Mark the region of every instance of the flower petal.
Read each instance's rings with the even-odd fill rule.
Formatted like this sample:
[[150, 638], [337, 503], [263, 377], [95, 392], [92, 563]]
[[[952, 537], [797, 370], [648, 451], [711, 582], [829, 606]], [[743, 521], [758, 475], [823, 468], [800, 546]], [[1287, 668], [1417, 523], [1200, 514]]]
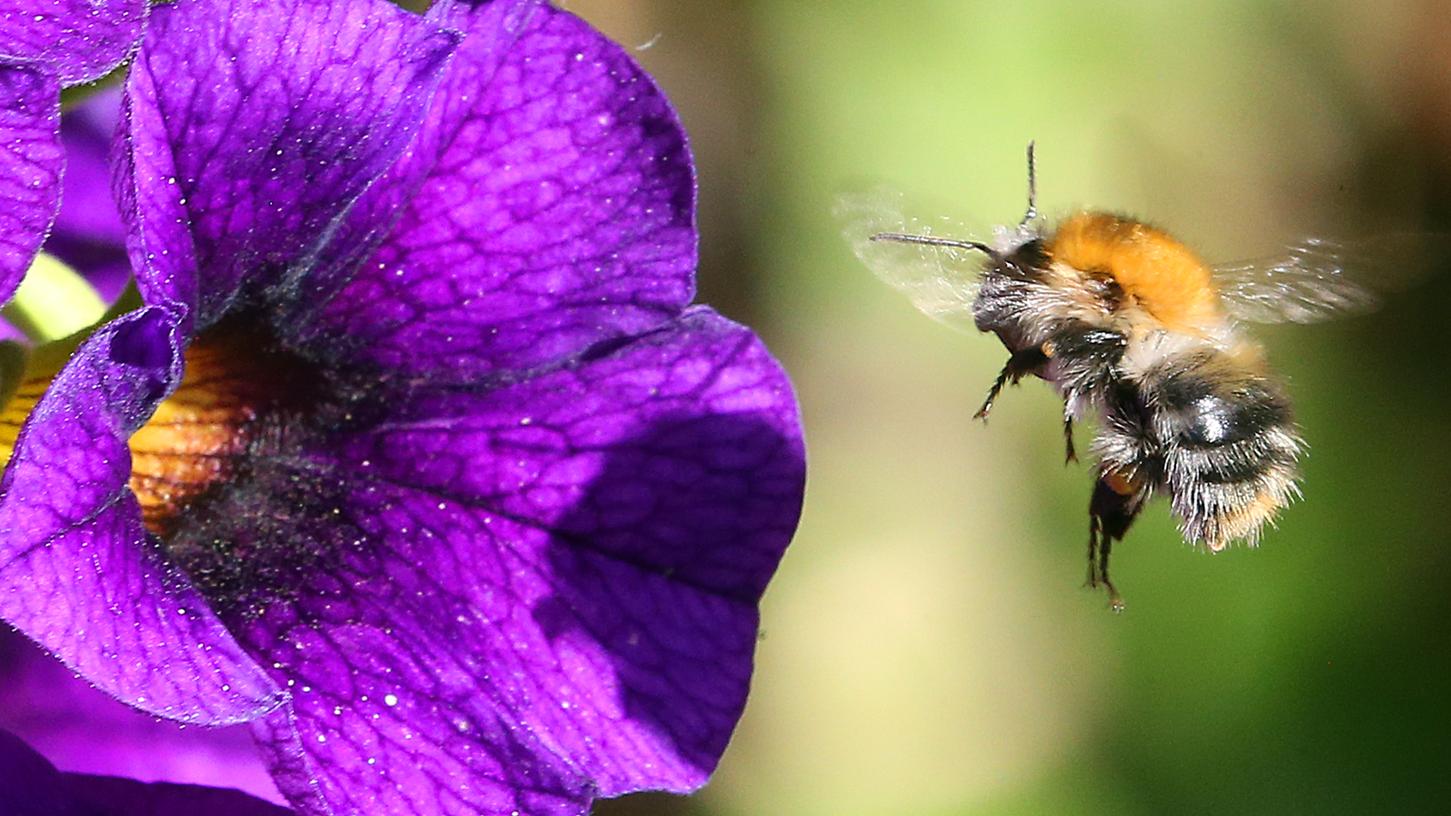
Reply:
[[388, 422], [338, 448], [346, 463], [379, 479], [470, 502], [485, 502], [493, 512], [588, 542], [590, 547], [669, 574], [679, 581], [725, 596], [753, 602], [765, 588], [796, 522], [803, 470], [796, 407], [787, 378], [751, 332], [703, 307], [693, 307], [681, 320], [612, 351], [600, 349], [586, 361], [510, 387], [487, 390], [425, 390], [391, 407]]
[[125, 705], [91, 686], [19, 633], [0, 624], [0, 729], [14, 733], [68, 772], [183, 782], [235, 788], [275, 801], [280, 798], [247, 727], [198, 728], [160, 719]]
[[[251, 724], [259, 745], [271, 757], [273, 777], [299, 815], [334, 816], [338, 813], [365, 813], [371, 816], [465, 816], [520, 813], [530, 816], [578, 816], [587, 812], [591, 797], [575, 774], [561, 775], [559, 769], [539, 760], [542, 748], [526, 729], [490, 713], [485, 720], [471, 713], [461, 722], [474, 733], [435, 729], [424, 720], [422, 730], [410, 721], [382, 714], [386, 703], [365, 699], [345, 707], [326, 702], [357, 693], [346, 672], [351, 671], [335, 654], [328, 663], [311, 665], [320, 670], [344, 668], [344, 673], [322, 677], [327, 683], [288, 707]], [[383, 649], [370, 664], [410, 658], [406, 645], [376, 630], [368, 642]], [[469, 702], [471, 709], [490, 710], [487, 699]], [[345, 637], [341, 646], [360, 645], [354, 639]]]
[[149, 784], [122, 778], [63, 773], [15, 736], [0, 729], [0, 783], [6, 816], [92, 816], [96, 814], [124, 814], [128, 816], [192, 816], [200, 812], [213, 816], [287, 816], [288, 810], [233, 790], [161, 783]]
[[[384, 402], [390, 414], [368, 431], [335, 432], [301, 453], [254, 464], [249, 481], [188, 522], [197, 537], [222, 535], [250, 554], [250, 567], [276, 584], [213, 602], [242, 643], [292, 691], [293, 723], [276, 714], [259, 728], [280, 769], [279, 786], [307, 813], [312, 775], [334, 809], [382, 814], [508, 812], [578, 814], [592, 797], [648, 788], [688, 791], [702, 784], [722, 752], [745, 701], [758, 625], [757, 600], [793, 532], [800, 505], [804, 468], [796, 407], [784, 374], [750, 332], [703, 309], [656, 332], [555, 371], [491, 390], [431, 387]], [[292, 542], [274, 565], [254, 559], [283, 549], [265, 542], [281, 536]], [[273, 505], [290, 509], [285, 523], [269, 522]]]
[[[355, 202], [307, 276], [292, 308], [296, 314], [279, 323], [294, 341], [304, 334], [297, 329], [298, 317], [309, 322], [333, 298], [396, 225], [405, 206], [428, 177], [451, 136], [450, 112], [458, 108], [457, 98], [486, 86], [526, 27], [527, 22], [547, 0], [488, 0], [477, 4], [471, 33], [460, 41], [413, 143], [394, 165]], [[426, 19], [451, 30], [462, 29], [456, 17], [476, 5], [468, 1], [440, 0], [432, 5]]]
[[[646, 331], [676, 316], [692, 298], [696, 248], [694, 175], [685, 135], [669, 102], [625, 51], [567, 12], [545, 6], [531, 13], [512, 47], [504, 33], [533, 3], [454, 4], [447, 19], [467, 34], [419, 138], [404, 160], [371, 192], [351, 225], [355, 233], [378, 225], [382, 212], [398, 224], [323, 314], [321, 347], [350, 343], [352, 359], [463, 381], [496, 369], [526, 368], [573, 354], [599, 340]], [[316, 318], [290, 320], [288, 327], [314, 326]], [[410, 199], [395, 191], [417, 187]], [[324, 301], [314, 292], [303, 305]]]
[[239, 297], [255, 296], [267, 286], [289, 285], [299, 269], [306, 267], [353, 201], [394, 162], [413, 136], [457, 37], [383, 0], [183, 0], [157, 9], [126, 86], [118, 194], [130, 231], [130, 251], [141, 292], [149, 303], [177, 302], [187, 305], [200, 326], [208, 325]]
[[28, 269], [49, 229], [58, 207], [64, 156], [59, 136], [59, 88], [54, 77], [33, 66], [10, 64], [0, 60], [0, 305], [8, 300]]
[[145, 534], [136, 500], [127, 487], [131, 464], [126, 439], [148, 417], [181, 376], [177, 314], [154, 307], [122, 318], [100, 329], [80, 347], [37, 404], [18, 437], [12, 459], [0, 483], [0, 616], [43, 645], [88, 680], [130, 705], [173, 719], [214, 724], [252, 719], [281, 703], [280, 692], [239, 647], [182, 573], [166, 561], [156, 541]]
[[0, 55], [45, 64], [65, 86], [90, 81], [104, 75], [127, 57], [136, 44], [148, 11], [148, 0], [8, 0], [0, 11]]

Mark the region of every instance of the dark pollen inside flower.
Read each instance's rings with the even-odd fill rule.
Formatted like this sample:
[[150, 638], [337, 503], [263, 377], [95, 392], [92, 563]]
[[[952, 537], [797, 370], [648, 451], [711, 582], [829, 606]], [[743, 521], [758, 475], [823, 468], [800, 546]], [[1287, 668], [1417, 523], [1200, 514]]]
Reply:
[[378, 371], [314, 361], [282, 349], [266, 328], [269, 322], [255, 311], [243, 311], [204, 332], [186, 349], [183, 381], [129, 441], [133, 461], [129, 485], [139, 500], [144, 524], [217, 612], [247, 617], [261, 613], [270, 602], [288, 599], [300, 583], [298, 575], [310, 573], [362, 535], [343, 514], [345, 484], [317, 451], [327, 449], [331, 435], [372, 422], [397, 383]]
[[175, 392], [160, 404], [151, 419], [131, 437], [132, 470], [129, 485], [140, 502], [144, 522], [149, 531], [166, 541], [175, 530], [179, 516], [217, 486], [236, 476], [244, 460], [261, 448], [276, 447], [288, 417], [307, 407], [315, 395], [305, 362], [275, 348], [269, 338], [228, 323], [207, 330], [185, 350], [184, 378]]

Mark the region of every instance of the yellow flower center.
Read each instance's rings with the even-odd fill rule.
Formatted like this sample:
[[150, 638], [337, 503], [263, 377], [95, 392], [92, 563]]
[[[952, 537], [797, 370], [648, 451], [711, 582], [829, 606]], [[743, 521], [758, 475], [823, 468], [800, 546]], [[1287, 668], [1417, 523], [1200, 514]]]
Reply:
[[[175, 519], [188, 505], [234, 473], [241, 458], [257, 438], [259, 419], [282, 401], [296, 395], [290, 364], [274, 355], [259, 353], [264, 346], [253, 336], [216, 329], [203, 335], [185, 351], [184, 378], [174, 393], [161, 402], [150, 419], [128, 440], [132, 459], [129, 486], [140, 503], [144, 523], [151, 533], [163, 537], [172, 532]], [[41, 366], [29, 371], [0, 415], [0, 464], [9, 461], [21, 426], [54, 377], [53, 366]]]

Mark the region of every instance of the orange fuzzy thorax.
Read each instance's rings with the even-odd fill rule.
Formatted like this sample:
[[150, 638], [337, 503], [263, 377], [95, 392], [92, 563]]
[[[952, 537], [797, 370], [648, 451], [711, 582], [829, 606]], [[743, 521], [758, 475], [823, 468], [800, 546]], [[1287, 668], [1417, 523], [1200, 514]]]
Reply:
[[1048, 242], [1047, 249], [1051, 258], [1091, 276], [1109, 275], [1138, 306], [1171, 330], [1197, 334], [1206, 332], [1222, 321], [1217, 294], [1209, 268], [1190, 250], [1170, 235], [1149, 225], [1120, 216], [1098, 212], [1081, 212], [1069, 218], [1061, 224]]

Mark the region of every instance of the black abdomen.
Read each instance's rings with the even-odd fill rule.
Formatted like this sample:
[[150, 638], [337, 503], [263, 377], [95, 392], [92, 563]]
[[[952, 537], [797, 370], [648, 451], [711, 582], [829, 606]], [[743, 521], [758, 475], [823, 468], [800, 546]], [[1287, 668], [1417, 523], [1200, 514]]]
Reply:
[[1295, 429], [1289, 402], [1276, 384], [1254, 365], [1244, 362], [1247, 355], [1202, 347], [1168, 356], [1124, 379], [1118, 398], [1105, 407], [1109, 418], [1099, 443], [1105, 470], [1128, 470], [1145, 475], [1156, 488], [1167, 492], [1187, 538], [1218, 550], [1236, 538], [1254, 542], [1262, 525], [1296, 494], [1296, 465], [1302, 446]]

